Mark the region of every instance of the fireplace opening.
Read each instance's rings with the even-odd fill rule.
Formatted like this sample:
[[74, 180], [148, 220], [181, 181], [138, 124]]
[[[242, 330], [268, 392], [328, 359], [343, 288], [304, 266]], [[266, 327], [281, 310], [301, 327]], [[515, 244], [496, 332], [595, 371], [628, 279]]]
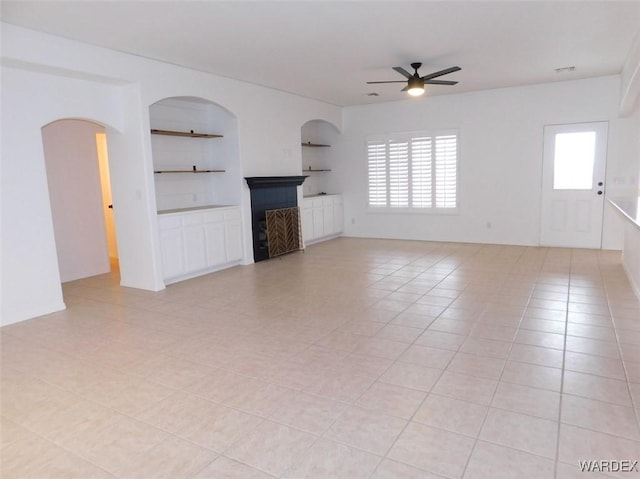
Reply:
[[267, 231], [266, 220], [267, 219], [258, 221], [258, 236], [259, 244], [260, 248], [268, 248], [267, 237]]

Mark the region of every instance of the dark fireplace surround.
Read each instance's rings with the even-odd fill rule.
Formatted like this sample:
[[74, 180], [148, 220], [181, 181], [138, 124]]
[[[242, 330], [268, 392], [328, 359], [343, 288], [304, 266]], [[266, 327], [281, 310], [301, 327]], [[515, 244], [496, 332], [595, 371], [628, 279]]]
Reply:
[[266, 234], [266, 210], [294, 207], [298, 206], [297, 186], [301, 185], [308, 176], [268, 176], [266, 177], [244, 177], [250, 189], [251, 201], [254, 261], [258, 262], [269, 258], [268, 244]]

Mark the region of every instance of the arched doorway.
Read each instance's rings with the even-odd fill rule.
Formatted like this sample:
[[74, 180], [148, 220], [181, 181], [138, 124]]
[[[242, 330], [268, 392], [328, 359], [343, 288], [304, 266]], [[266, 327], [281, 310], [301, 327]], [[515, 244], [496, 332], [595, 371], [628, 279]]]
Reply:
[[90, 121], [77, 119], [61, 119], [45, 125], [42, 129], [43, 145], [60, 278], [62, 283], [119, 270], [114, 217], [112, 206], [106, 131], [102, 125]]

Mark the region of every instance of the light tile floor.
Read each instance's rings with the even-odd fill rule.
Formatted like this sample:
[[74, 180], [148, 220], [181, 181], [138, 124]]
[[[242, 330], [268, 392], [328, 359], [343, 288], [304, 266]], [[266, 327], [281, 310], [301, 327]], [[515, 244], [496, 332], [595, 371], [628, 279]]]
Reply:
[[380, 240], [340, 239], [309, 247], [307, 251], [182, 282], [155, 293], [119, 287], [117, 273], [64, 284], [67, 310], [2, 328], [1, 478], [295, 478], [527, 478], [638, 477], [638, 472], [581, 473], [578, 463], [583, 460], [640, 460], [640, 307], [621, 268], [619, 252]]

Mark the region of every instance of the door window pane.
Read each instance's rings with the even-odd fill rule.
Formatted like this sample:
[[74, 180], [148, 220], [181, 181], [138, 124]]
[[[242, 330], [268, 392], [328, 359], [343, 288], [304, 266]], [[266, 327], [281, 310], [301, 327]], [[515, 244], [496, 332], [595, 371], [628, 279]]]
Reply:
[[588, 132], [560, 133], [555, 136], [554, 167], [554, 171], [553, 186], [554, 190], [585, 190], [592, 189], [593, 185], [593, 174], [595, 151], [596, 132], [590, 131]]

